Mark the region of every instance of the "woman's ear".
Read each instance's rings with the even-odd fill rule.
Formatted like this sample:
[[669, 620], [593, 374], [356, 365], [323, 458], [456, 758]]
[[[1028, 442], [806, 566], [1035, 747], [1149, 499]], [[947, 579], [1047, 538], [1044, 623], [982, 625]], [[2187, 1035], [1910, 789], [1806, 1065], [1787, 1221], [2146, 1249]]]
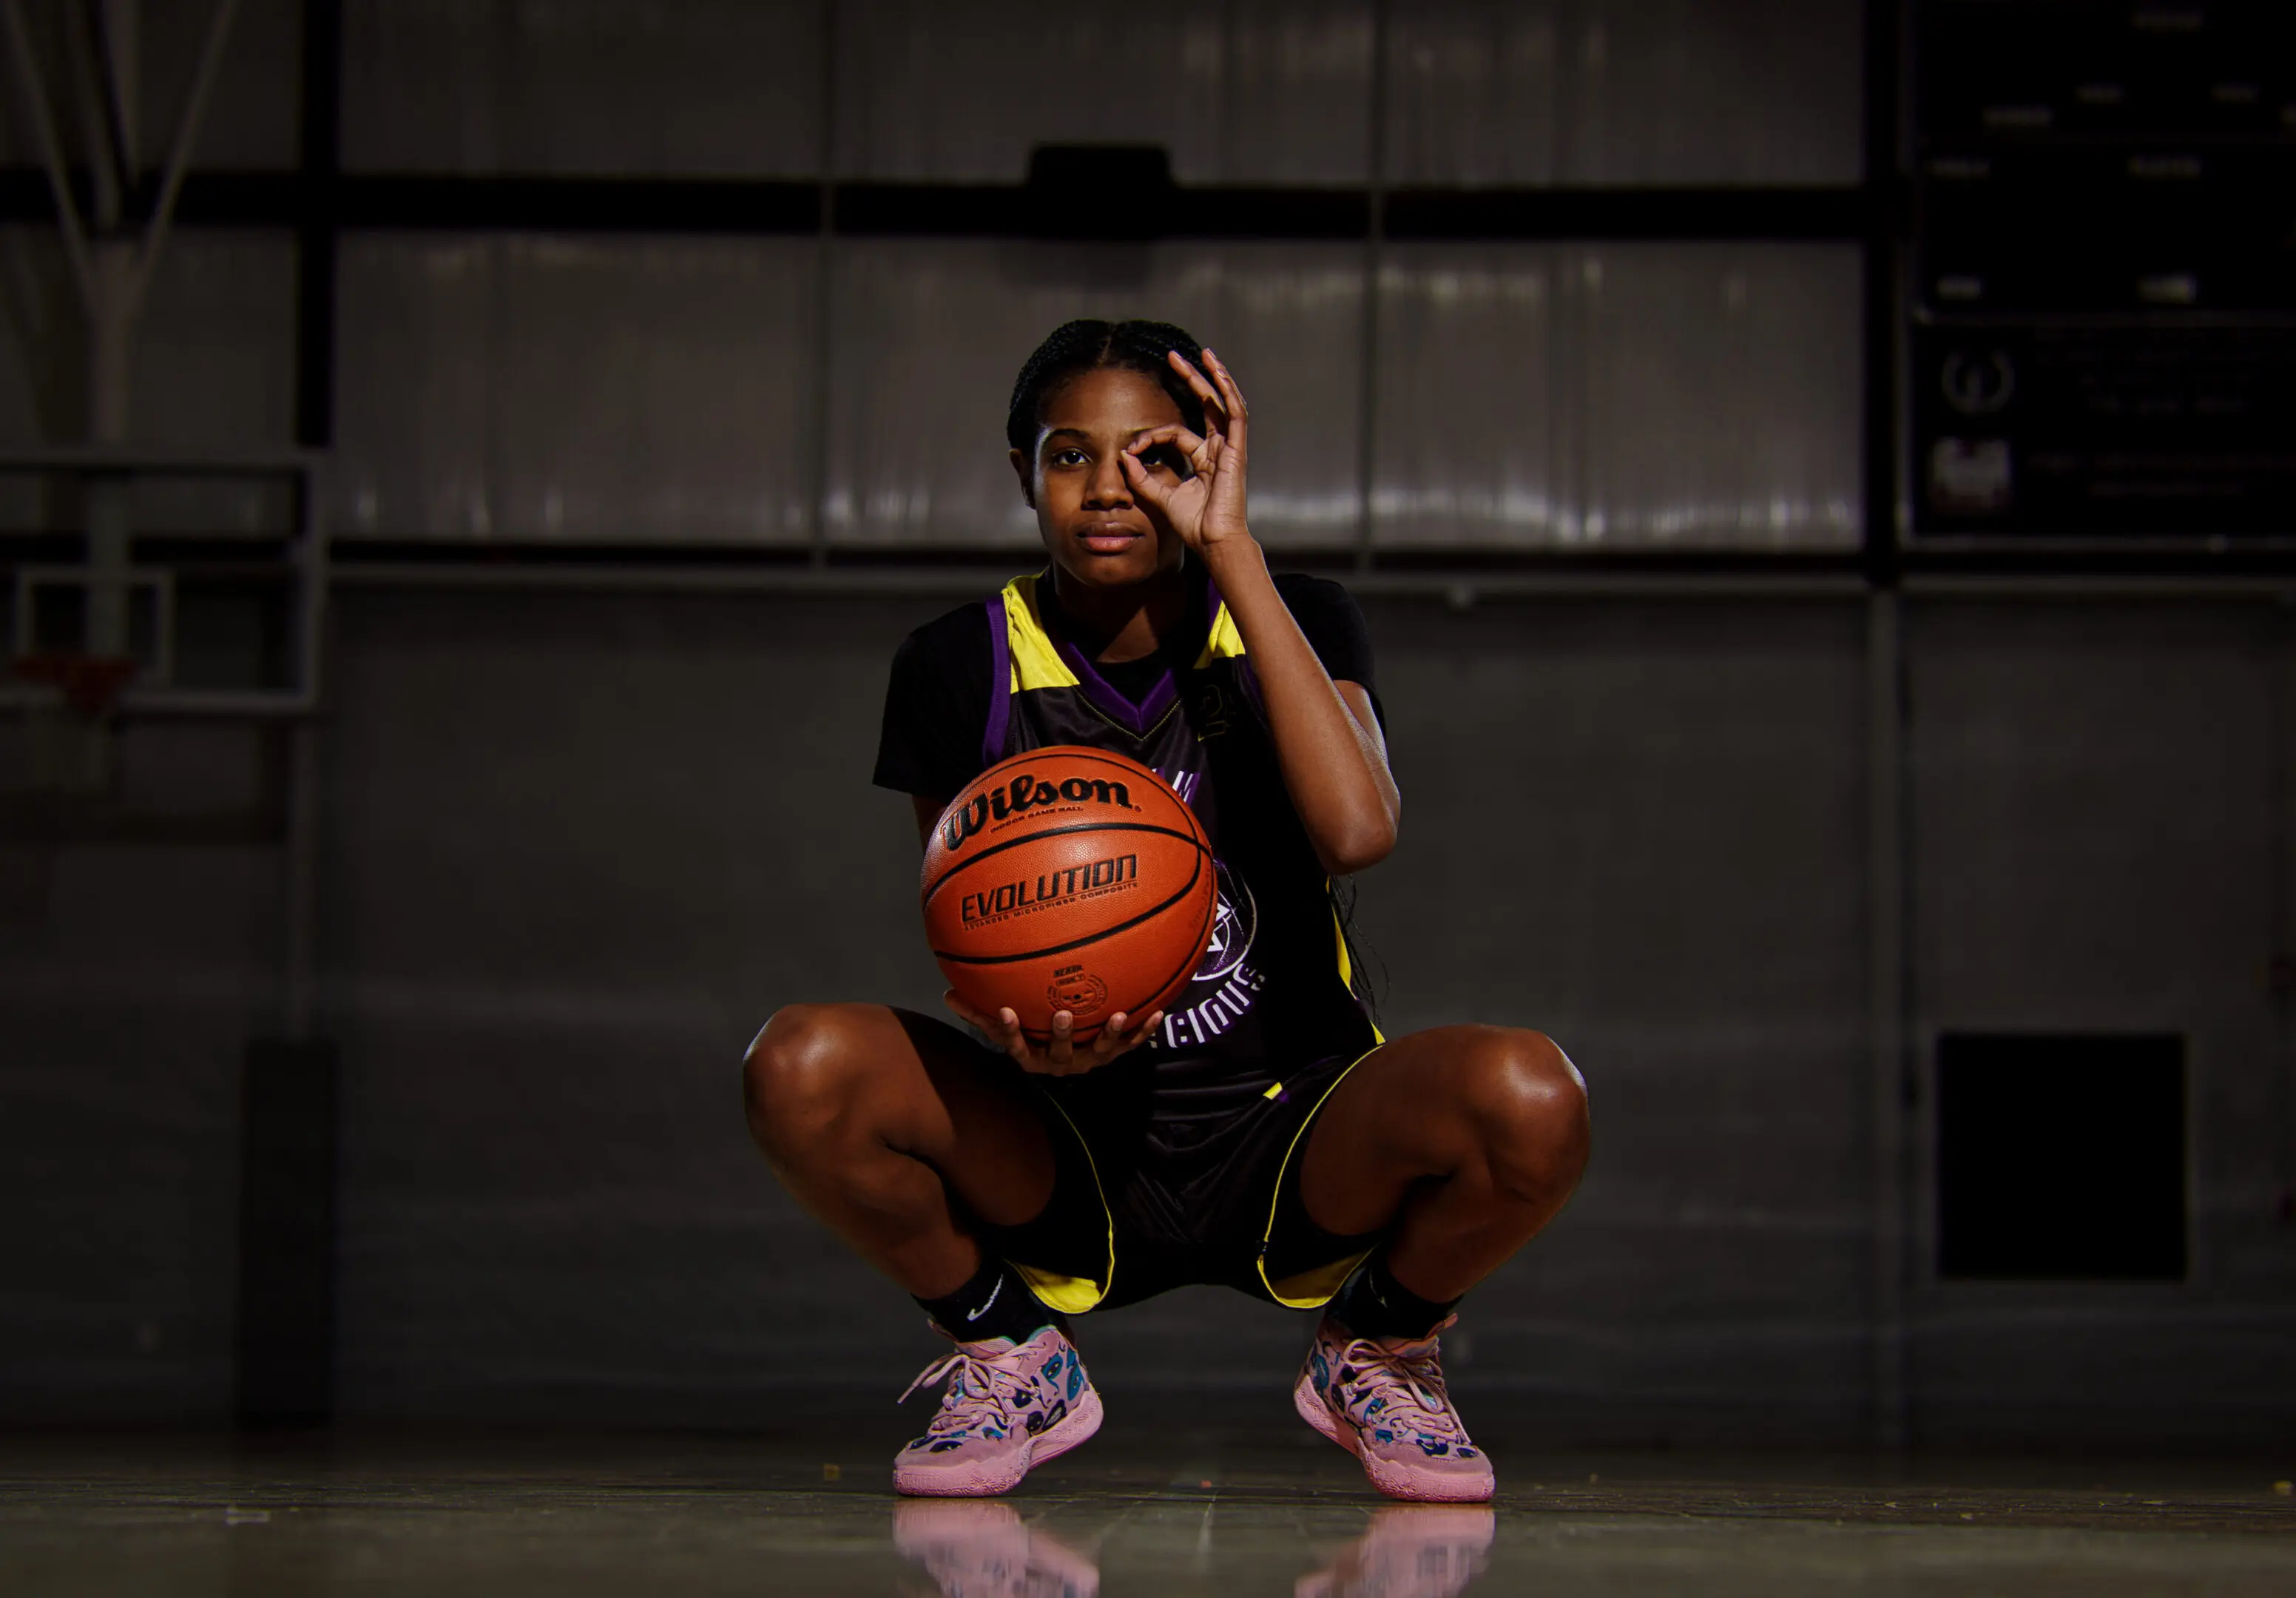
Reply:
[[1032, 460], [1021, 450], [1015, 448], [1008, 451], [1009, 458], [1020, 482], [1024, 501], [1032, 511], [1036, 508], [1034, 501]]

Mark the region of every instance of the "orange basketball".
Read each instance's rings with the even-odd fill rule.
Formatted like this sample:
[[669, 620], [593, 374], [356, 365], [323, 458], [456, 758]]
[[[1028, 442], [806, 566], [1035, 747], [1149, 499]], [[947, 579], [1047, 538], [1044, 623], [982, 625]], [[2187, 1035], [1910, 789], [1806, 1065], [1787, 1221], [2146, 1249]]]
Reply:
[[1007, 759], [980, 775], [943, 812], [930, 840], [922, 871], [922, 899], [929, 942], [953, 988], [970, 1006], [988, 1015], [1011, 1007], [1032, 1042], [1048, 1040], [1054, 1012], [1070, 1011], [1076, 1042], [1088, 1042], [1119, 1011], [1136, 1019], [1168, 1003], [1185, 986], [1202, 957], [1214, 926], [1217, 900], [1214, 862], [1202, 830], [1188, 807], [1152, 770], [1123, 757], [1078, 746], [1050, 746]]

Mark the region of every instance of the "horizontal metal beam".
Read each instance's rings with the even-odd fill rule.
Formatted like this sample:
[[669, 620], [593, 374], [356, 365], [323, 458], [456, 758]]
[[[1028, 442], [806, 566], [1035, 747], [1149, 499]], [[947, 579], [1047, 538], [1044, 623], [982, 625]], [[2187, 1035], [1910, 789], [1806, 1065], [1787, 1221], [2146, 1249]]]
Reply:
[[[1147, 190], [1122, 207], [1039, 184], [893, 184], [843, 180], [636, 178], [208, 172], [188, 178], [178, 206], [182, 224], [213, 226], [817, 234], [826, 203], [836, 234], [1125, 241], [1199, 238], [1357, 239], [1370, 227], [1371, 191], [1365, 186], [1172, 185]], [[1382, 189], [1382, 233], [1393, 240], [1528, 240], [1575, 238], [1860, 240], [1869, 228], [1869, 197], [1858, 187], [1738, 187]], [[50, 188], [35, 168], [0, 168], [0, 219], [46, 219], [54, 214]], [[142, 193], [129, 199], [130, 215], [153, 200]]]
[[[130, 719], [210, 719], [250, 722], [291, 722], [317, 715], [316, 694], [253, 690], [158, 688], [140, 691], [132, 688], [123, 692], [107, 713]], [[55, 690], [12, 684], [0, 686], [0, 714], [20, 715], [55, 706], [61, 700]]]
[[[844, 596], [969, 596], [994, 587], [996, 575], [979, 566], [750, 567], [526, 565], [338, 561], [332, 570], [335, 584], [345, 588], [620, 593], [632, 594]], [[1350, 591], [1364, 597], [1429, 599], [1465, 609], [1481, 602], [1557, 599], [1852, 599], [1871, 592], [1862, 574], [1823, 571], [1569, 570], [1557, 567], [1538, 571], [1441, 570], [1348, 572], [1344, 578]], [[1963, 575], [1907, 576], [1900, 590], [1910, 599], [2035, 599], [2296, 601], [2296, 575], [2209, 578], [2140, 575]]]
[[322, 452], [301, 450], [215, 451], [177, 450], [74, 445], [0, 445], [0, 472], [105, 473], [125, 475], [209, 476], [298, 476], [317, 471], [326, 458]]

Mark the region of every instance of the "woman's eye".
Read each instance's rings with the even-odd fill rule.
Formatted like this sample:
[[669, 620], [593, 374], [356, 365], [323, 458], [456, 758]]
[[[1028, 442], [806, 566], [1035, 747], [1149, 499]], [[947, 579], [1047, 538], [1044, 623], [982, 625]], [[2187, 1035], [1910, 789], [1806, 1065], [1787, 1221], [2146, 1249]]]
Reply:
[[1083, 451], [1071, 447], [1055, 451], [1050, 458], [1050, 463], [1056, 466], [1071, 467], [1082, 464], [1085, 459]]

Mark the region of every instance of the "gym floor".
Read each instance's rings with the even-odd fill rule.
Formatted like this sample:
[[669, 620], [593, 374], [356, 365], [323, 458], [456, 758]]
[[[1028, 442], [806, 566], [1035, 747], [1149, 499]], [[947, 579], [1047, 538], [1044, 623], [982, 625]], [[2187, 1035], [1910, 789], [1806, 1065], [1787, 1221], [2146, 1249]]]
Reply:
[[1274, 1429], [1158, 1430], [1153, 1406], [1134, 1405], [1083, 1449], [1043, 1469], [1003, 1501], [900, 1501], [889, 1492], [892, 1412], [843, 1429], [809, 1422], [773, 1438], [414, 1435], [217, 1438], [18, 1435], [0, 1441], [0, 1591], [27, 1594], [942, 1594], [972, 1595], [1286, 1594], [1298, 1598], [1442, 1598], [1459, 1593], [1793, 1594], [1874, 1587], [1895, 1594], [2283, 1594], [2296, 1591], [2296, 1501], [2279, 1489], [2286, 1462], [1562, 1453], [1506, 1442], [1536, 1432], [1490, 1415], [1478, 1427], [1500, 1463], [1502, 1494], [1494, 1510], [1388, 1505], [1372, 1495], [1350, 1460], [1317, 1438]]

